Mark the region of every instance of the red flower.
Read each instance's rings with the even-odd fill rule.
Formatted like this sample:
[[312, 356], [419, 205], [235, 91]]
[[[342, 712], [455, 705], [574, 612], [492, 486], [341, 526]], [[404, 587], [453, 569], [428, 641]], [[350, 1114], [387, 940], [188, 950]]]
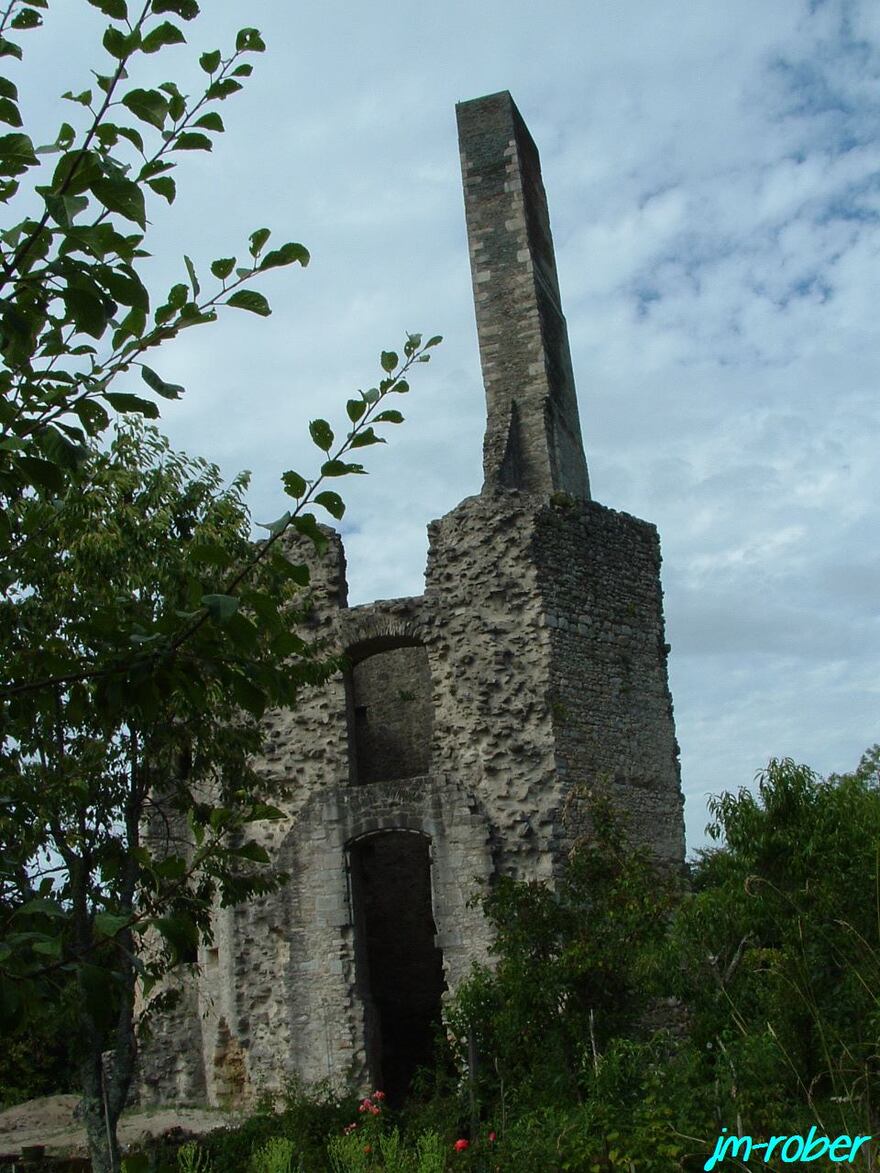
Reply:
[[462, 1138], [456, 1141], [454, 1145], [454, 1150], [458, 1152], [464, 1151], [469, 1148], [469, 1140]]
[[376, 1090], [372, 1096], [373, 1100], [382, 1101], [386, 1098], [386, 1094], [380, 1090]]
[[493, 1143], [497, 1140], [496, 1134], [493, 1130], [488, 1135], [488, 1142]]

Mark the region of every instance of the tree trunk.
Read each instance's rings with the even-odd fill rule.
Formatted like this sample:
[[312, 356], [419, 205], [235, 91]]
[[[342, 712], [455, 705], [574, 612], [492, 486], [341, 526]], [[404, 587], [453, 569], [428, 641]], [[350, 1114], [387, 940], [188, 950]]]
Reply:
[[[82, 1093], [81, 1109], [87, 1136], [89, 1154], [93, 1173], [120, 1173], [120, 1157], [116, 1131], [119, 1112], [114, 1115], [106, 1095], [101, 1053], [101, 1037], [94, 1029], [90, 1032], [83, 1022], [83, 1043], [88, 1049], [81, 1062], [80, 1070]], [[91, 1032], [91, 1039], [86, 1037]]]

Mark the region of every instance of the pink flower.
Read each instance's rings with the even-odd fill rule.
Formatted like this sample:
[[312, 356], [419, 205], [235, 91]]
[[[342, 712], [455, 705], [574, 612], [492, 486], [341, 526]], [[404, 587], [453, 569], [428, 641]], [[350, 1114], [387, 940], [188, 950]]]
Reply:
[[491, 1131], [488, 1135], [488, 1140], [491, 1144], [495, 1142], [497, 1138], [495, 1131]]
[[454, 1151], [461, 1152], [469, 1148], [469, 1140], [462, 1138], [456, 1141], [454, 1145]]
[[372, 1096], [373, 1100], [381, 1101], [385, 1100], [386, 1096], [385, 1092], [380, 1090], [375, 1090]]
[[343, 1134], [348, 1135], [358, 1128], [357, 1122], [352, 1122], [343, 1129]]

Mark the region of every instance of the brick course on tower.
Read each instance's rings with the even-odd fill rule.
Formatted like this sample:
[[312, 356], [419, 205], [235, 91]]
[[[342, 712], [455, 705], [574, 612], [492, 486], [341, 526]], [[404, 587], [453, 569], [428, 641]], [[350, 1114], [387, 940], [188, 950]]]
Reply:
[[299, 1080], [383, 1086], [398, 1099], [429, 1045], [444, 989], [451, 991], [488, 952], [490, 932], [472, 898], [498, 875], [553, 880], [573, 839], [590, 830], [577, 796], [600, 783], [627, 817], [632, 836], [671, 866], [683, 861], [684, 842], [678, 757], [667, 677], [658, 538], [654, 526], [591, 501], [567, 337], [537, 149], [507, 92], [459, 104], [457, 111], [476, 314], [488, 413], [482, 491], [430, 525], [425, 594], [348, 608], [344, 553], [337, 535], [313, 571], [316, 628], [348, 656], [350, 670], [305, 696], [297, 710], [267, 717], [263, 773], [291, 788], [285, 818], [262, 827], [261, 839], [291, 881], [278, 892], [234, 909], [217, 909], [214, 945], [201, 949], [199, 972], [141, 1052], [141, 1094], [144, 1102], [192, 1101], [235, 1106]]

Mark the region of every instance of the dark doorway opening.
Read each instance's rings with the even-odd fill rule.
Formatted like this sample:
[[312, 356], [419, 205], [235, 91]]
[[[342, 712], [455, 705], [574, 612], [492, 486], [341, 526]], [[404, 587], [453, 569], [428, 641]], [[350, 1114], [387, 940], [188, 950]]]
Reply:
[[416, 1069], [432, 1063], [435, 1036], [441, 1020], [441, 996], [445, 986], [441, 951], [435, 945], [436, 929], [432, 914], [429, 841], [425, 835], [406, 831], [387, 831], [357, 839], [350, 849], [358, 989], [365, 1007], [367, 1057], [373, 1086], [384, 1091], [391, 1106], [399, 1106], [409, 1091]]

